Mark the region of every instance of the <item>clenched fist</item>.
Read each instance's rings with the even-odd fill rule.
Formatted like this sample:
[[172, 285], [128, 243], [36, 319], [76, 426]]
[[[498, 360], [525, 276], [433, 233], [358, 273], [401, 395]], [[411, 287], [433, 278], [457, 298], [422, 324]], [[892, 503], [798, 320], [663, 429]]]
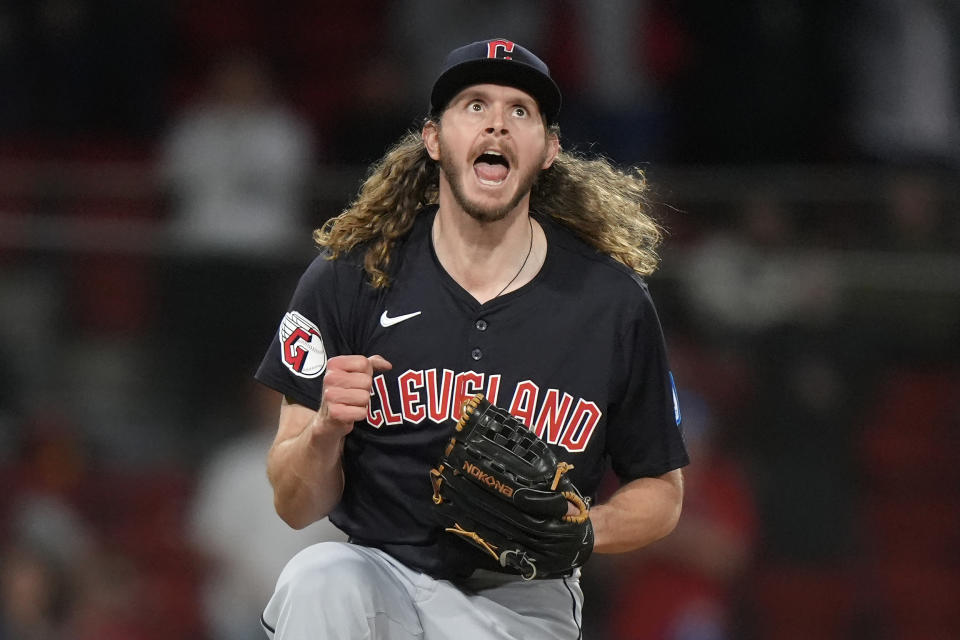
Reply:
[[374, 374], [391, 369], [392, 365], [381, 356], [343, 355], [334, 357], [328, 361], [323, 383], [322, 400], [315, 423], [314, 428], [327, 434], [343, 436], [349, 433], [353, 428], [354, 422], [365, 419], [371, 395]]

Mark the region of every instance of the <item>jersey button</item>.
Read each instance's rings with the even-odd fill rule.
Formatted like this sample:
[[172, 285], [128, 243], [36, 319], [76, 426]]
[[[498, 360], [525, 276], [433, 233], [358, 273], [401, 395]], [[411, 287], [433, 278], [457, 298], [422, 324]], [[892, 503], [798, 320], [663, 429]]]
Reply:
[[474, 348], [471, 353], [472, 358], [475, 360], [480, 360], [482, 357], [482, 351], [478, 348]]
[[487, 321], [486, 321], [482, 319], [478, 319], [475, 324], [475, 328], [480, 331], [484, 331], [487, 329], [488, 325]]

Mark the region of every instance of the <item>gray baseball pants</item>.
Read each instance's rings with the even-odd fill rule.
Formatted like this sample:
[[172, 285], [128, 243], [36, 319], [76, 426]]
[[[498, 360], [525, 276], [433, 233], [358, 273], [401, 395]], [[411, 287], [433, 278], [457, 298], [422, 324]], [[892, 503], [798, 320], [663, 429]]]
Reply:
[[580, 638], [583, 597], [579, 584], [579, 572], [568, 578], [525, 581], [516, 576], [482, 571], [455, 583], [436, 579], [411, 569], [380, 550], [342, 542], [325, 542], [308, 547], [292, 558], [280, 575], [275, 592], [263, 613], [261, 621], [269, 640], [448, 640], [559, 640]]

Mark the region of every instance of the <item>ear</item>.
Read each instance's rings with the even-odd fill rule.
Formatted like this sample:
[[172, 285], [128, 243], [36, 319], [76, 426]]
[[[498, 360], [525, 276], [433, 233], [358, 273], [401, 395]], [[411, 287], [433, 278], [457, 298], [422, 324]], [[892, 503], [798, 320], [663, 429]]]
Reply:
[[435, 161], [439, 161], [439, 126], [436, 122], [429, 120], [424, 125], [421, 134], [422, 139], [429, 156]]
[[560, 150], [560, 145], [558, 136], [554, 133], [547, 134], [546, 147], [544, 157], [544, 161], [541, 168], [543, 170], [548, 169], [553, 163]]

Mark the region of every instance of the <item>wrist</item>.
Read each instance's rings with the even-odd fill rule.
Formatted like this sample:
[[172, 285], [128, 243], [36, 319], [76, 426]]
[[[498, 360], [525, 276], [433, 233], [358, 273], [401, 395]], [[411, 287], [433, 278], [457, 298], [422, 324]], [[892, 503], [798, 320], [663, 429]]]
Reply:
[[319, 411], [316, 416], [305, 431], [309, 448], [317, 450], [339, 450], [342, 446], [342, 442], [352, 425], [348, 428], [341, 423], [332, 419], [328, 416]]
[[609, 545], [607, 524], [607, 512], [610, 508], [605, 505], [597, 505], [590, 508], [589, 515], [594, 534], [594, 553], [610, 553]]
[[324, 424], [323, 419], [318, 416], [299, 434], [297, 447], [301, 452], [298, 457], [300, 462], [297, 466], [302, 466], [306, 476], [310, 478], [326, 476], [326, 470], [339, 465], [341, 455], [343, 447], [344, 434]]

